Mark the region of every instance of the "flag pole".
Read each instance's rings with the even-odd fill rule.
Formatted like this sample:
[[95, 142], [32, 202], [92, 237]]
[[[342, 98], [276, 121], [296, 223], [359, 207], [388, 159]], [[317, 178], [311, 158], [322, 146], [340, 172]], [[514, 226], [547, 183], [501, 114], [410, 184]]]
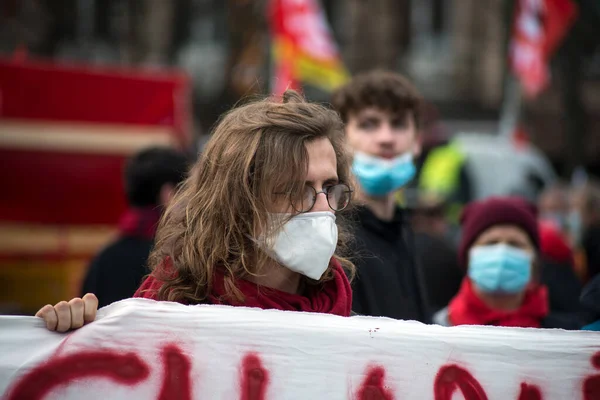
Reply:
[[509, 73], [507, 77], [505, 85], [504, 96], [498, 128], [498, 133], [500, 137], [508, 139], [513, 135], [518, 125], [521, 113], [522, 99], [522, 91], [520, 83], [512, 73]]

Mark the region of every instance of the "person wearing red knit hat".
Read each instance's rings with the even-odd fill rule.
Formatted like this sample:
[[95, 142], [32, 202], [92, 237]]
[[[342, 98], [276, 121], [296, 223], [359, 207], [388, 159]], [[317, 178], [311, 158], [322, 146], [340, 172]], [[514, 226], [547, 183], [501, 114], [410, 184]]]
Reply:
[[444, 326], [467, 325], [487, 325], [513, 327], [550, 328], [578, 328], [570, 323], [550, 314], [548, 289], [539, 282], [539, 264], [540, 238], [537, 219], [537, 210], [533, 205], [520, 198], [502, 197], [495, 197], [467, 205], [461, 217], [462, 235], [459, 247], [459, 264], [468, 270], [460, 289], [447, 307], [438, 312], [434, 317], [434, 322]]

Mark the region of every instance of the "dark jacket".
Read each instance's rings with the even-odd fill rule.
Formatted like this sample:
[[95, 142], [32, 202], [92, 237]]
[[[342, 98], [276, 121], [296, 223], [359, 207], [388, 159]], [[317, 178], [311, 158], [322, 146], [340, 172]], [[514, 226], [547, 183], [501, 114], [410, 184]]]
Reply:
[[140, 285], [144, 276], [150, 272], [147, 268], [147, 260], [153, 245], [153, 240], [144, 238], [127, 236], [120, 238], [101, 251], [92, 261], [87, 272], [82, 289], [82, 295], [86, 293], [94, 293], [98, 298], [100, 308], [117, 301], [132, 297]]
[[[593, 330], [600, 330], [600, 275], [596, 275], [594, 279], [587, 284], [582, 293], [581, 297], [582, 319], [583, 324], [588, 326], [588, 329]], [[595, 328], [589, 327], [593, 323]]]
[[551, 311], [547, 317], [542, 321], [542, 328], [553, 329], [551, 328], [570, 330], [576, 330], [581, 329], [581, 324], [578, 319], [576, 314], [571, 313], [555, 312]]
[[401, 209], [397, 209], [394, 218], [391, 222], [380, 221], [369, 209], [359, 206], [354, 223], [355, 247], [352, 258], [357, 268], [357, 275], [353, 283], [353, 311], [360, 315], [383, 316], [397, 319], [414, 320], [429, 323], [429, 317], [422, 283], [414, 257], [414, 243], [412, 235], [409, 231], [404, 213]]
[[579, 310], [579, 299], [581, 292], [581, 284], [571, 264], [565, 264], [554, 262], [546, 259], [541, 262], [541, 282], [548, 287], [549, 293], [550, 308], [551, 312], [564, 313], [570, 313], [574, 316]]
[[593, 279], [596, 275], [600, 273], [600, 225], [589, 227], [584, 234], [582, 241], [583, 248], [585, 252], [585, 256], [587, 261], [587, 271], [589, 279]]
[[161, 213], [161, 207], [150, 206], [143, 208], [130, 208], [123, 214], [119, 223], [120, 238], [102, 250], [93, 260], [88, 269], [82, 288], [82, 294], [93, 293], [99, 298], [99, 308], [117, 301], [132, 297], [142, 282], [143, 277], [150, 272], [147, 268], [147, 261], [153, 245], [156, 229]]
[[425, 233], [415, 233], [415, 253], [421, 269], [428, 304], [431, 310], [437, 311], [447, 306], [450, 301], [458, 292], [466, 272], [459, 267], [457, 259], [457, 252], [448, 241]]

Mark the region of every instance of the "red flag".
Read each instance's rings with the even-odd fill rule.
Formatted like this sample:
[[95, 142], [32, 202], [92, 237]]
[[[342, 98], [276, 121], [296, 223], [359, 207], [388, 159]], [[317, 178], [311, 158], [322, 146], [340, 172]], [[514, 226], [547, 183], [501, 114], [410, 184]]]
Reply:
[[510, 52], [510, 64], [511, 68], [520, 81], [527, 97], [535, 97], [546, 87], [550, 80], [550, 76], [548, 64], [551, 56], [565, 36], [577, 16], [577, 8], [572, 0], [518, 0], [513, 28]]
[[317, 0], [271, 0], [269, 14], [269, 20], [273, 44], [274, 75], [272, 87], [275, 94], [280, 94], [287, 88], [298, 88], [300, 82], [305, 82], [316, 86], [326, 91], [330, 91], [342, 84], [348, 79], [348, 74], [341, 61], [323, 12]]

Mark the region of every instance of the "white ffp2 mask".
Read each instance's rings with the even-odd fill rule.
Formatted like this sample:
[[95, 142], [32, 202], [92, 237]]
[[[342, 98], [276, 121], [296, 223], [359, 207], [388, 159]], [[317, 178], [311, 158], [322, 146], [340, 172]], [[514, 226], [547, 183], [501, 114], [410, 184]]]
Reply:
[[[283, 225], [278, 233], [269, 239], [257, 241], [261, 248], [281, 264], [291, 270], [297, 272], [315, 280], [319, 280], [328, 267], [330, 260], [334, 253], [337, 245], [338, 233], [335, 214], [327, 211], [323, 212], [313, 212], [300, 214], [293, 217]], [[286, 214], [273, 214], [273, 217], [284, 217]]]

